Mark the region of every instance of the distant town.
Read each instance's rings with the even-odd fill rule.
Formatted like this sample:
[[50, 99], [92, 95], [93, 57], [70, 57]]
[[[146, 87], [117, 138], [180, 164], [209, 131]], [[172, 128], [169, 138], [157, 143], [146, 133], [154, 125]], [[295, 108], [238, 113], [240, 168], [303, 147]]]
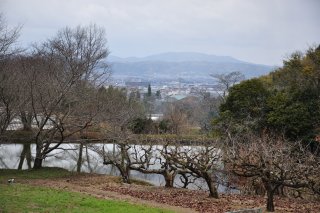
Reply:
[[[159, 100], [168, 101], [180, 100], [189, 96], [195, 96], [197, 97], [206, 93], [213, 97], [219, 96], [219, 85], [212, 83], [212, 84], [206, 83], [193, 83], [176, 80], [168, 81], [154, 82], [156, 81], [143, 81], [143, 79], [138, 79], [134, 81], [116, 80], [111, 86], [122, 88], [126, 88], [128, 95], [133, 92], [139, 92], [142, 99], [146, 93], [147, 94], [148, 90], [148, 86], [150, 85], [152, 92], [156, 94], [157, 93], [161, 95], [158, 98]], [[214, 82], [214, 80], [212, 77], [212, 82]]]

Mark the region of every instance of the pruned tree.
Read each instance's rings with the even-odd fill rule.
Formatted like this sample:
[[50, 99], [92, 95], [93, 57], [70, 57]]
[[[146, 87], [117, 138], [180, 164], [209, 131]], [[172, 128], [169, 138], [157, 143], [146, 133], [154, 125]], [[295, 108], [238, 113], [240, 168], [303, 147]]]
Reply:
[[186, 171], [186, 170], [195, 177], [204, 179], [208, 187], [209, 191], [209, 196], [215, 198], [219, 198], [217, 186], [221, 178], [221, 173], [223, 169], [222, 154], [221, 146], [217, 143], [208, 145], [195, 147], [177, 147], [169, 152], [168, 154], [171, 161], [175, 162], [177, 168]]
[[120, 173], [123, 183], [126, 183], [131, 184], [130, 173], [131, 160], [129, 154], [129, 150], [131, 146], [125, 143], [118, 143], [117, 145], [116, 143], [116, 147], [117, 148], [112, 151], [107, 150], [105, 153], [105, 149], [103, 145], [103, 154], [102, 152], [103, 160], [103, 164], [106, 165], [112, 165], [116, 167]]
[[167, 144], [164, 145], [154, 146], [150, 145], [146, 146], [133, 146], [133, 150], [131, 154], [132, 164], [130, 167], [130, 169], [138, 171], [145, 174], [158, 174], [163, 176], [165, 181], [165, 187], [174, 187], [174, 180], [177, 174], [181, 173], [184, 171], [179, 171], [174, 162], [171, 160], [169, 152], [171, 153], [172, 147]]
[[225, 156], [228, 167], [233, 173], [239, 176], [259, 178], [263, 184], [267, 193], [267, 211], [275, 211], [274, 202], [273, 202], [275, 193], [279, 187], [304, 188], [302, 187], [308, 188], [310, 183], [308, 177], [319, 168], [319, 162], [313, 154], [308, 151], [298, 142], [290, 142], [280, 137], [274, 137], [269, 135], [257, 136], [249, 133], [236, 138], [232, 138], [233, 141], [232, 146], [226, 149]]
[[123, 182], [127, 183], [131, 183], [130, 176], [130, 167], [132, 163], [130, 156], [130, 150], [132, 146], [129, 142], [131, 138], [132, 134], [129, 128], [131, 121], [136, 118], [141, 116], [141, 105], [137, 102], [133, 100], [127, 98], [125, 89], [113, 88], [111, 85], [108, 89], [100, 88], [99, 95], [101, 102], [100, 106], [101, 110], [99, 116], [99, 121], [103, 126], [103, 132], [106, 140], [113, 143], [113, 147], [112, 150], [106, 149], [104, 145], [102, 147], [98, 146], [93, 146], [94, 151], [98, 153], [103, 159], [103, 164], [107, 165], [111, 165], [117, 168], [120, 173], [122, 177]]

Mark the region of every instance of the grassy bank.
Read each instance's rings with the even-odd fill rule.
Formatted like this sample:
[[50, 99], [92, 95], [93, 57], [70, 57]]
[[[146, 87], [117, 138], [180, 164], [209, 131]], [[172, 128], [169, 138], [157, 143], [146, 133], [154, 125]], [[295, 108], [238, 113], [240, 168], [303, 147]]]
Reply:
[[113, 212], [136, 213], [140, 212], [161, 213], [171, 212], [170, 211], [161, 209], [146, 207], [148, 206], [136, 205], [130, 204], [126, 202], [109, 200], [100, 199], [78, 193], [52, 189], [43, 187], [38, 187], [19, 184], [0, 184], [0, 212], [50, 212]]
[[0, 183], [6, 182], [8, 180], [6, 179], [15, 178], [18, 182], [18, 180], [31, 179], [42, 179], [53, 178], [66, 177], [76, 175], [76, 173], [70, 172], [69, 171], [62, 168], [50, 167], [44, 167], [44, 168], [36, 170], [26, 170], [6, 169], [0, 169]]
[[[7, 183], [8, 178], [9, 179], [14, 178], [16, 183], [23, 183], [25, 180], [38, 179], [63, 178], [67, 178], [70, 177], [76, 178], [82, 176], [89, 176], [92, 174], [84, 173], [71, 172], [65, 169], [56, 167], [43, 167], [43, 168], [35, 170], [34, 169], [28, 170], [5, 169], [0, 169], [0, 183]], [[142, 180], [138, 180], [132, 179], [132, 183], [138, 185], [151, 186], [152, 184], [148, 182]], [[117, 176], [105, 176], [111, 181], [115, 183], [122, 183], [121, 177]], [[93, 174], [96, 175], [98, 174]]]

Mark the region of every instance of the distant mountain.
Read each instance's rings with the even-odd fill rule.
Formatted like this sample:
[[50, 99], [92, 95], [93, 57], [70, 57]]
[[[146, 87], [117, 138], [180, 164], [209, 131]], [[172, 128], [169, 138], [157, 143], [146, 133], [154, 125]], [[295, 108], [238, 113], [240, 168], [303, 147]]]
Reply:
[[250, 63], [238, 60], [229, 56], [220, 56], [189, 52], [170, 52], [140, 58], [136, 57], [122, 58], [115, 56], [109, 56], [108, 61], [111, 65], [113, 73], [113, 77], [122, 79], [131, 78], [138, 78], [152, 80], [174, 80], [178, 78], [182, 78], [189, 81], [206, 81], [211, 80], [210, 74], [219, 73], [227, 73], [235, 71], [240, 71], [248, 78], [260, 76], [268, 73], [274, 69], [275, 67], [264, 65]]
[[167, 52], [169, 53], [164, 53], [152, 55], [145, 57], [139, 57], [141, 58], [135, 57], [122, 58], [115, 56], [110, 56], [109, 59], [110, 62], [144, 62], [146, 61], [151, 62], [149, 61], [156, 62], [243, 62], [229, 56], [219, 56], [200, 53], [190, 52]]

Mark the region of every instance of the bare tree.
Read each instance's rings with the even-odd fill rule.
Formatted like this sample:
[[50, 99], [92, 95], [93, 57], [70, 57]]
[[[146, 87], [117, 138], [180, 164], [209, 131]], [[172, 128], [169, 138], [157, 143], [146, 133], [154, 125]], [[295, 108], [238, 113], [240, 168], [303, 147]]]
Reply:
[[108, 130], [107, 137], [109, 138], [108, 141], [113, 141], [112, 151], [107, 149], [104, 144], [102, 147], [96, 146], [92, 147], [94, 151], [100, 155], [103, 159], [103, 165], [111, 165], [117, 168], [120, 173], [123, 182], [129, 184], [131, 183], [130, 172], [132, 169], [134, 164], [141, 163], [133, 160], [131, 156], [132, 152], [132, 147], [135, 146], [130, 144], [130, 135], [124, 128], [119, 130], [116, 126], [112, 132]]
[[233, 139], [233, 146], [226, 150], [225, 155], [228, 158], [227, 165], [234, 174], [245, 177], [254, 177], [259, 178], [264, 185], [265, 189], [267, 192], [267, 210], [271, 212], [275, 210], [273, 201], [275, 193], [279, 187], [287, 187], [296, 188], [309, 187], [310, 183], [307, 178], [319, 168], [319, 159], [317, 160], [315, 156], [307, 151], [299, 142], [290, 142], [280, 137], [273, 137], [269, 135], [264, 135], [262, 138], [248, 133], [247, 135]]
[[236, 71], [234, 72], [233, 72], [225, 74], [211, 74], [210, 76], [216, 79], [217, 81], [217, 87], [218, 93], [221, 97], [224, 101], [227, 94], [228, 94], [228, 90], [235, 84], [245, 79], [244, 75], [240, 72]]
[[56, 37], [36, 47], [34, 54], [21, 60], [21, 68], [27, 83], [26, 92], [30, 102], [23, 111], [32, 112], [34, 122], [32, 130], [34, 134], [34, 140], [36, 143], [36, 154], [34, 168], [41, 168], [43, 159], [52, 151], [57, 148], [71, 136], [76, 134], [94, 124], [94, 119], [97, 115], [99, 111], [98, 88], [108, 75], [108, 66], [102, 60], [109, 54], [106, 45], [105, 34], [103, 30], [94, 25], [86, 27], [78, 27], [74, 29], [66, 28], [58, 33]]
[[163, 176], [165, 181], [165, 187], [174, 187], [174, 180], [177, 174], [182, 173], [182, 171], [179, 171], [174, 162], [173, 163], [169, 157], [171, 148], [168, 144], [163, 145], [155, 146], [150, 145], [144, 146], [133, 146], [133, 150], [131, 154], [132, 163], [129, 169], [134, 170], [141, 172], [145, 174], [158, 174]]
[[12, 28], [8, 27], [2, 14], [0, 14], [0, 135], [2, 135], [7, 128], [11, 121], [15, 116], [16, 112], [16, 108], [19, 104], [15, 95], [16, 89], [16, 85], [17, 73], [12, 71], [10, 68], [11, 62], [11, 58], [15, 55], [20, 52], [16, 45], [17, 40], [20, 32], [21, 26], [19, 26]]
[[10, 72], [9, 59], [7, 59], [7, 62], [4, 62], [5, 64], [0, 65], [0, 120], [0, 135], [4, 134], [4, 133], [7, 129], [10, 123], [17, 114], [19, 103], [19, 99], [17, 96], [18, 89], [17, 86], [17, 82], [18, 77], [16, 72]]
[[136, 117], [139, 117], [141, 113], [140, 106], [137, 102], [127, 98], [125, 90], [111, 87], [107, 88], [109, 89], [100, 88], [99, 93], [99, 98], [101, 101], [100, 107], [101, 109], [98, 120], [103, 127], [103, 132], [106, 140], [113, 143], [113, 147], [112, 150], [105, 149], [105, 146], [101, 147], [97, 146], [92, 146], [93, 150], [99, 154], [103, 159], [103, 164], [107, 165], [111, 165], [117, 168], [122, 178], [124, 183], [131, 183], [130, 176], [130, 167], [133, 163], [130, 155], [130, 150], [133, 146], [130, 144], [132, 133], [128, 128], [130, 121]]
[[195, 108], [196, 112], [196, 118], [198, 122], [200, 125], [202, 131], [207, 133], [211, 130], [212, 120], [218, 113], [220, 104], [221, 102], [220, 98], [212, 96], [210, 93], [202, 93], [198, 94], [201, 96], [200, 102], [198, 102], [198, 108]]
[[182, 106], [177, 103], [169, 103], [166, 110], [165, 114], [165, 118], [169, 120], [171, 125], [170, 126], [171, 132], [174, 134], [181, 134], [186, 128], [188, 123], [187, 119], [187, 115], [185, 111]]
[[209, 191], [209, 196], [215, 198], [219, 198], [217, 188], [217, 184], [220, 180], [221, 176], [221, 172], [223, 168], [222, 159], [222, 152], [220, 148], [217, 143], [209, 145], [196, 147], [177, 147], [168, 154], [170, 155], [169, 159], [176, 163], [176, 167], [184, 171], [187, 170], [190, 172], [187, 172], [198, 178], [203, 178], [207, 184]]
[[[109, 150], [105, 151], [105, 148], [101, 153], [101, 148], [97, 147], [95, 150], [103, 156], [105, 165], [112, 165], [116, 167], [120, 173], [124, 183], [131, 183], [130, 176], [130, 171], [134, 170], [146, 174], [158, 174], [163, 176], [165, 181], [165, 187], [174, 187], [174, 180], [177, 174], [182, 174], [186, 175], [189, 170], [182, 170], [177, 168], [175, 162], [173, 162], [169, 156], [169, 152], [173, 149], [174, 146], [164, 145], [129, 145], [129, 142], [126, 143], [117, 143], [114, 150]], [[189, 182], [188, 180], [185, 184], [187, 185]]]
[[18, 170], [21, 170], [23, 166], [24, 160], [25, 158], [27, 162], [28, 169], [31, 169], [32, 168], [31, 163], [32, 158], [31, 151], [31, 144], [28, 143], [29, 141], [28, 142], [23, 144], [23, 148], [20, 155], [20, 160], [18, 166]]
[[0, 16], [0, 62], [1, 62], [5, 59], [16, 54], [21, 51], [16, 45], [17, 39], [19, 38], [20, 34], [21, 26], [13, 27], [14, 28], [9, 28], [6, 23], [5, 19], [1, 13]]
[[102, 152], [103, 160], [103, 164], [108, 165], [112, 165], [116, 167], [120, 173], [121, 176], [124, 183], [128, 183], [129, 184], [131, 183], [130, 174], [130, 167], [132, 163], [130, 158], [129, 149], [132, 147], [126, 143], [119, 143], [116, 145], [117, 149], [113, 151], [109, 151], [109, 149], [106, 153], [104, 147], [103, 148], [103, 154]]

